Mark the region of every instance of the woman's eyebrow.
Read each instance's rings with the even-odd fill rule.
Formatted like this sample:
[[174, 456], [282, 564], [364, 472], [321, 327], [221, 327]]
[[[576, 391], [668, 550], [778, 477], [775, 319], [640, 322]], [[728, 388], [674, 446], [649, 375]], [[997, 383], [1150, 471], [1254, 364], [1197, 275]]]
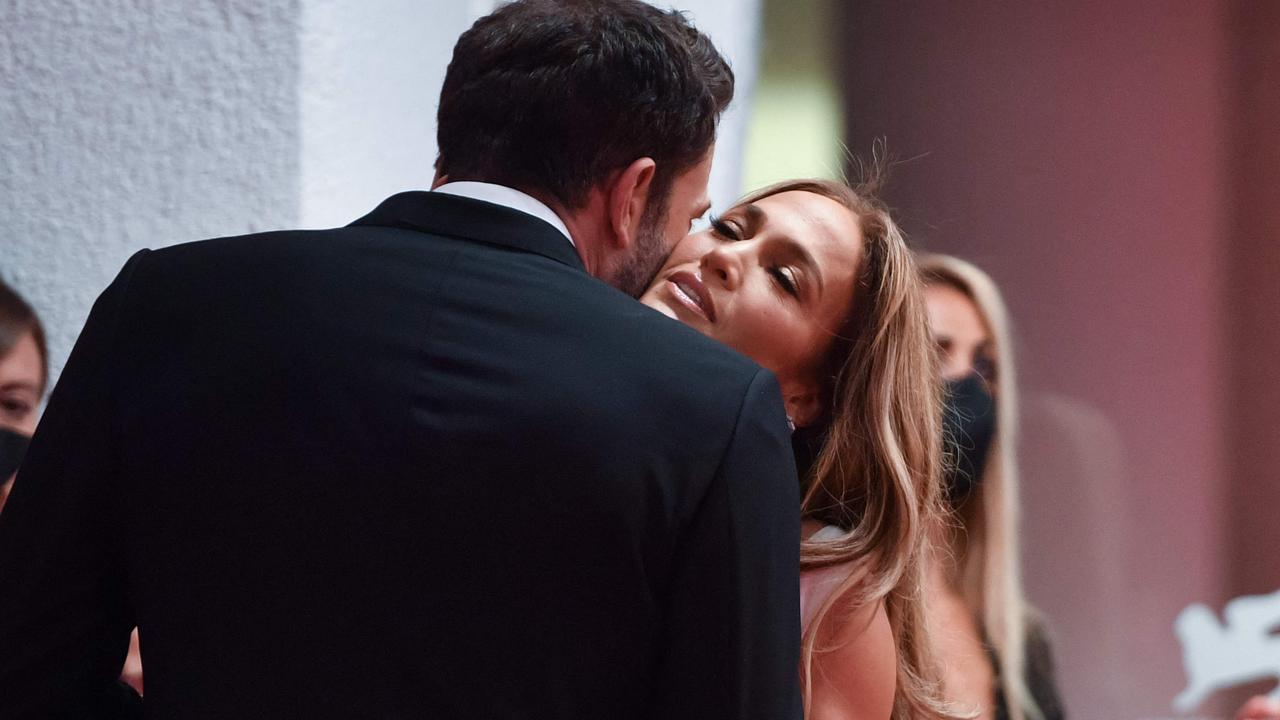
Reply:
[[793, 262], [801, 266], [805, 275], [810, 275], [816, 278], [817, 292], [815, 300], [820, 300], [825, 290], [824, 278], [819, 264], [811, 252], [802, 244], [789, 235], [784, 234], [776, 237], [776, 243], [779, 247], [779, 252], [786, 256], [788, 262]]
[[[825, 285], [820, 266], [807, 248], [789, 236], [784, 236], [785, 243], [789, 251], [795, 255], [799, 263], [806, 266], [806, 272], [817, 278], [817, 299], [821, 298], [825, 290]], [[755, 236], [768, 220], [768, 215], [763, 209], [753, 203], [747, 203], [741, 208], [745, 217], [745, 225], [744, 232], [747, 237]]]
[[751, 202], [742, 207], [746, 221], [744, 231], [748, 237], [756, 235], [768, 220], [767, 212]]
[[0, 392], [20, 391], [25, 390], [37, 395], [37, 397], [40, 393], [40, 389], [37, 384], [25, 381], [14, 381], [0, 385]]
[[796, 256], [800, 264], [806, 266], [807, 272], [816, 278], [817, 282], [817, 299], [821, 299], [825, 289], [824, 280], [820, 266], [809, 250], [802, 245], [791, 238], [787, 238], [787, 243], [790, 249]]

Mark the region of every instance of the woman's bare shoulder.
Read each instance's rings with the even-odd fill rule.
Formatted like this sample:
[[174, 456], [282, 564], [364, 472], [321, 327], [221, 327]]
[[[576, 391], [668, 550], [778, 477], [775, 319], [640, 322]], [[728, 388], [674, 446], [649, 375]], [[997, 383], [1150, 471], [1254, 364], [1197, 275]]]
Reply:
[[897, 669], [897, 652], [892, 629], [883, 602], [863, 607], [844, 607], [838, 602], [823, 618], [817, 629], [813, 658], [811, 706], [809, 716], [811, 720], [887, 720], [891, 716], [896, 689]]

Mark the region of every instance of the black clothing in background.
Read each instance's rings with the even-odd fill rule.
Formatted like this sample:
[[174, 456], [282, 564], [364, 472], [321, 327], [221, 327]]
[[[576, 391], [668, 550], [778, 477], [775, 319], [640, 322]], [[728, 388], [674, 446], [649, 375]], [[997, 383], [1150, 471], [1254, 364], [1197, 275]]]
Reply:
[[[1043, 714], [1044, 720], [1065, 720], [1065, 710], [1056, 686], [1056, 681], [1049, 640], [1044, 625], [1035, 621], [1028, 622], [1025, 643], [1025, 662], [1024, 677], [1027, 688]], [[988, 653], [996, 673], [996, 687], [995, 696], [997, 720], [1009, 720], [1008, 703], [999, 680], [1000, 665], [994, 654]]]
[[419, 191], [397, 195], [349, 228], [270, 233], [200, 242], [135, 255], [98, 301], [52, 396], [0, 524], [0, 718], [111, 714], [131, 627], [140, 626], [148, 718], [777, 718], [797, 715], [799, 494], [780, 395], [774, 378], [738, 354], [589, 277], [567, 239], [543, 221], [490, 203]]

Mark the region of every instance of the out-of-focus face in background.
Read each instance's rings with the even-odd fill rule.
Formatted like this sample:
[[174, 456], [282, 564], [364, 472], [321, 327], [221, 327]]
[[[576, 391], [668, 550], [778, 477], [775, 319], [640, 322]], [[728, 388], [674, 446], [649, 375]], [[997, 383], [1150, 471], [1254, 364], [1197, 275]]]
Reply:
[[[33, 435], [38, 419], [38, 410], [44, 382], [42, 359], [33, 333], [27, 332], [22, 335], [9, 352], [0, 358], [0, 426], [27, 436]], [[2, 510], [13, 480], [12, 476], [0, 480], [0, 510]]]
[[0, 425], [26, 435], [33, 434], [37, 420], [37, 413], [43, 378], [43, 368], [38, 348], [33, 333], [27, 332], [22, 336], [9, 353], [0, 359]]
[[925, 288], [925, 296], [931, 332], [938, 347], [941, 377], [945, 380], [960, 379], [974, 371], [989, 381], [994, 381], [995, 369], [991, 335], [976, 306], [964, 293], [950, 285], [942, 283], [932, 283]]

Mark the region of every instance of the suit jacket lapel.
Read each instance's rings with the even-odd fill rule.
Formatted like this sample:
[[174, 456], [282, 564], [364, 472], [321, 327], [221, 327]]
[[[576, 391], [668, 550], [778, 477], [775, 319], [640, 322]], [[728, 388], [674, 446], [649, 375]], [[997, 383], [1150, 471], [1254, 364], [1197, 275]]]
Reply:
[[538, 218], [503, 206], [469, 198], [440, 193], [413, 191], [396, 194], [384, 201], [369, 214], [354, 222], [352, 226], [378, 226], [402, 228], [440, 235], [463, 238], [538, 254], [584, 271], [585, 267], [572, 244], [558, 229]]

